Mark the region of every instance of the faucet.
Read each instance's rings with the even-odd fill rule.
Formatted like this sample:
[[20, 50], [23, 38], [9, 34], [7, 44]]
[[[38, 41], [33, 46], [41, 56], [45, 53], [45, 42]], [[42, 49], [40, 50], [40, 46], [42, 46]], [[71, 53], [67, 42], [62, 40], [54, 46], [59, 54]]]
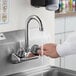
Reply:
[[[26, 24], [25, 37], [25, 50], [22, 48], [18, 49], [20, 50], [16, 52], [18, 53], [12, 53], [11, 55], [11, 59], [12, 63], [16, 64], [27, 60], [36, 59], [38, 57], [27, 58], [27, 55], [29, 51], [29, 38], [28, 40], [29, 36], [28, 33], [29, 35], [29, 24], [31, 20], [36, 20], [39, 24], [39, 30], [42, 31], [43, 31], [43, 27], [41, 19], [37, 16], [36, 15], [32, 15], [30, 16], [29, 16], [26, 22], [28, 22]], [[31, 49], [32, 54], [37, 55], [39, 54], [37, 54], [37, 50], [39, 50], [40, 49], [38, 45], [37, 46], [36, 44], [32, 46]], [[26, 54], [26, 58], [25, 56]]]
[[28, 17], [26, 24], [25, 37], [25, 51], [28, 52], [29, 50], [29, 34], [28, 36], [29, 32], [29, 25], [30, 21], [35, 20], [38, 22], [39, 26], [39, 30], [42, 31], [43, 31], [43, 27], [41, 19], [36, 15], [32, 15]]

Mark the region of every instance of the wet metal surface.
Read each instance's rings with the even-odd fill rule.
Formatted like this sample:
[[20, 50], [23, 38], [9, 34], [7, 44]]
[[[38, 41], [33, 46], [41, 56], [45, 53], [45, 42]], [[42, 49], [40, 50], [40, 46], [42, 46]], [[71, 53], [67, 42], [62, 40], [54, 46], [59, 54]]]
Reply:
[[76, 76], [76, 72], [71, 70], [65, 69], [54, 67], [53, 67], [49, 69], [45, 69], [41, 71], [42, 70], [38, 71], [40, 70], [37, 71], [35, 70], [32, 72], [29, 71], [28, 73], [26, 72], [20, 73], [9, 75], [10, 76]]

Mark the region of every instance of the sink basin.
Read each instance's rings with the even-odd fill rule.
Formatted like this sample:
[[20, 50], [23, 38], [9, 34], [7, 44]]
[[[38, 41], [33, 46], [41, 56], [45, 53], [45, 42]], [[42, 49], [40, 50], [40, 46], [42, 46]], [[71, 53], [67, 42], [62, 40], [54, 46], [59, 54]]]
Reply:
[[7, 76], [76, 76], [76, 71], [74, 71], [66, 69], [55, 67], [50, 67], [52, 68], [48, 68], [41, 70], [42, 69], [38, 70], [40, 69], [36, 69], [31, 72], [32, 71], [18, 73], [10, 75]]

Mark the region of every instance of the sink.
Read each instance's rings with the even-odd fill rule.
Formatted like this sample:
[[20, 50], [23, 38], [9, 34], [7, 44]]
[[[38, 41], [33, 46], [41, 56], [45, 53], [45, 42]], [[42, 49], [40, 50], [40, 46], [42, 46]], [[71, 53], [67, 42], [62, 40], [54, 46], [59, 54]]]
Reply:
[[[37, 69], [30, 71], [18, 73], [10, 75], [7, 76], [76, 76], [76, 71], [74, 71], [70, 70], [57, 67], [53, 67], [55, 66], [49, 68], [43, 69], [41, 67], [40, 71], [39, 69]], [[42, 69], [42, 70], [41, 71], [41, 69]]]

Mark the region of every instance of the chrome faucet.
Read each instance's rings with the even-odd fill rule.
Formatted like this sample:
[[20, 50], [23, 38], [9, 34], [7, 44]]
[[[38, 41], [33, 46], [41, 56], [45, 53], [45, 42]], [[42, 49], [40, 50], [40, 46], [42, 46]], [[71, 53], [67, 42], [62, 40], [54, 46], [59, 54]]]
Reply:
[[[29, 16], [26, 22], [26, 26], [25, 35], [25, 50], [22, 48], [21, 48], [16, 52], [18, 53], [12, 53], [11, 55], [11, 59], [12, 63], [16, 64], [24, 61], [38, 58], [37, 56], [29, 58], [27, 58], [27, 56], [29, 52], [29, 34], [28, 36], [29, 32], [29, 24], [31, 20], [36, 20], [39, 24], [39, 30], [42, 31], [43, 31], [43, 27], [41, 19], [37, 16], [36, 15], [33, 15]], [[35, 44], [35, 45], [32, 46], [30, 51], [31, 51], [32, 54], [37, 55], [38, 55], [37, 52], [40, 48], [39, 47], [39, 46]]]
[[41, 19], [36, 15], [32, 15], [28, 17], [26, 24], [26, 28], [25, 32], [26, 30], [25, 35], [25, 52], [28, 52], [29, 50], [29, 34], [28, 36], [29, 32], [29, 25], [30, 21], [35, 20], [38, 22], [39, 26], [39, 30], [42, 31], [43, 31], [43, 27]]

